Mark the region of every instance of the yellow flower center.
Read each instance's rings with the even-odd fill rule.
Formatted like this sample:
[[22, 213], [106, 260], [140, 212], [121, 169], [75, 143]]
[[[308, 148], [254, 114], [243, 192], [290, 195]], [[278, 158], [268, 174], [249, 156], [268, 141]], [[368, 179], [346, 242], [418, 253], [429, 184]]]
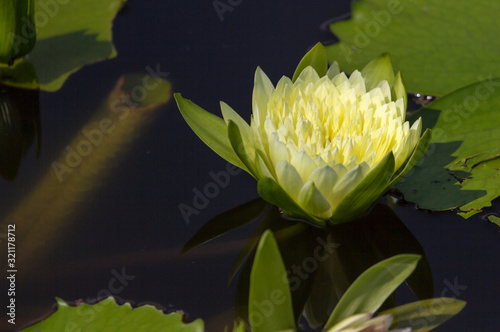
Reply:
[[370, 167], [377, 163], [391, 150], [395, 153], [396, 159], [409, 133], [409, 123], [404, 121], [404, 103], [402, 98], [395, 102], [391, 101], [391, 92], [388, 82], [382, 81], [376, 88], [366, 92], [364, 80], [357, 70], [348, 79], [343, 72], [330, 79], [327, 75], [320, 79], [312, 68], [307, 68], [295, 83], [285, 77], [280, 80], [268, 103], [268, 115], [265, 125], [267, 135], [271, 136], [274, 131], [278, 134], [279, 141], [285, 144], [292, 156], [301, 150], [318, 161], [318, 156], [327, 164], [343, 164], [349, 169], [365, 161]]

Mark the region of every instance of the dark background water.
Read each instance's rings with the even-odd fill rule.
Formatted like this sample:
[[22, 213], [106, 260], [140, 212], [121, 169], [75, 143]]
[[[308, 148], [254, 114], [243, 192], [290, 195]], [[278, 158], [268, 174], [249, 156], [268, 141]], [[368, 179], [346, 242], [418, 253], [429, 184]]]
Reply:
[[[257, 197], [255, 181], [246, 174], [231, 176], [229, 185], [187, 222], [179, 211], [179, 204], [193, 205], [194, 188], [201, 189], [212, 180], [209, 173], [224, 171], [227, 163], [217, 156], [193, 134], [180, 115], [174, 103], [170, 102], [131, 145], [125, 158], [108, 166], [112, 171], [103, 183], [85, 199], [78, 202], [78, 213], [65, 220], [64, 237], [46, 237], [47, 252], [40, 252], [36, 269], [19, 269], [16, 297], [18, 303], [16, 328], [51, 312], [56, 296], [71, 301], [96, 298], [105, 293], [116, 271], [125, 272], [131, 279], [116, 295], [135, 304], [155, 303], [168, 310], [185, 310], [190, 320], [203, 317], [209, 331], [219, 331], [232, 320], [233, 287], [226, 288], [227, 275], [240, 248], [253, 227], [247, 226], [181, 257], [180, 248], [204, 223], [221, 212]], [[260, 65], [274, 83], [283, 75], [292, 75], [296, 65], [305, 52], [318, 41], [332, 41], [334, 36], [319, 28], [324, 21], [349, 13], [349, 1], [287, 2], [243, 1], [230, 12], [225, 12], [222, 22], [211, 1], [193, 3], [184, 1], [144, 1], [130, 0], [114, 22], [114, 41], [119, 54], [117, 58], [87, 67], [71, 77], [58, 93], [41, 93], [42, 153], [37, 160], [32, 150], [24, 160], [17, 179], [11, 183], [3, 181], [0, 187], [0, 215], [5, 216], [26, 196], [107, 95], [120, 75], [158, 66], [168, 74], [175, 90], [219, 116], [219, 101], [223, 100], [248, 120], [251, 110], [251, 94], [255, 68]], [[430, 214], [410, 206], [396, 208], [396, 212], [426, 250], [435, 282], [435, 296], [454, 296], [469, 303], [462, 312], [437, 331], [499, 331], [500, 319], [498, 315], [500, 236], [499, 229], [478, 215], [466, 221], [452, 212]], [[0, 309], [2, 328], [9, 331], [4, 314], [5, 302]], [[450, 289], [449, 282], [462, 285], [454, 294]], [[402, 302], [414, 301], [411, 296], [403, 294], [400, 298]], [[498, 211], [498, 199], [494, 206], [485, 212]]]

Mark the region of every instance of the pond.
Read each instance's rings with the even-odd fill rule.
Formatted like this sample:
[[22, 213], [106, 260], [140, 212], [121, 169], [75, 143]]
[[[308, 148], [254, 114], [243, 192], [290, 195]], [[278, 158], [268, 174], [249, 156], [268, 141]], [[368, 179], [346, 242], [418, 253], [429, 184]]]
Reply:
[[[180, 250], [202, 225], [215, 216], [258, 197], [256, 181], [244, 172], [237, 172], [203, 144], [187, 125], [178, 110], [173, 99], [156, 111], [135, 131], [107, 150], [93, 152], [79, 162], [71, 172], [85, 168], [79, 180], [43, 187], [42, 178], [54, 170], [53, 163], [92, 117], [98, 121], [104, 115], [96, 111], [106, 99], [121, 75], [139, 72], [145, 74], [152, 71], [171, 82], [173, 90], [219, 116], [219, 101], [223, 100], [247, 120], [250, 116], [254, 72], [259, 65], [275, 84], [284, 74], [290, 76], [301, 58], [317, 41], [328, 43], [335, 40], [323, 22], [347, 15], [351, 9], [348, 1], [302, 2], [295, 3], [234, 1], [233, 9], [218, 13], [212, 1], [196, 3], [152, 0], [143, 3], [130, 0], [114, 20], [113, 38], [118, 54], [116, 58], [87, 66], [70, 77], [61, 90], [54, 92], [40, 92], [41, 132], [41, 152], [37, 159], [34, 146], [23, 160], [16, 179], [0, 186], [2, 220], [15, 221], [17, 232], [29, 238], [15, 250], [24, 257], [18, 261], [16, 280], [16, 326], [8, 325], [4, 309], [8, 304], [2, 295], [0, 329], [6, 331], [17, 330], [52, 313], [57, 297], [70, 302], [91, 302], [110, 294], [136, 305], [152, 303], [169, 312], [183, 310], [190, 321], [202, 317], [207, 331], [221, 331], [233, 321], [235, 281], [227, 288], [227, 279], [234, 260], [257, 224], [252, 223], [181, 255]], [[394, 211], [425, 251], [434, 283], [434, 296], [455, 297], [468, 303], [462, 312], [435, 331], [500, 331], [500, 317], [497, 313], [500, 269], [500, 231], [483, 215], [499, 212], [500, 201], [496, 199], [491, 207], [466, 220], [452, 211], [432, 212], [417, 209], [414, 203], [398, 204]], [[398, 290], [396, 300], [398, 304], [417, 301], [405, 285]], [[394, 241], [396, 246], [405, 246], [406, 238], [394, 236], [388, 228], [386, 237], [382, 226], [379, 241]], [[352, 236], [352, 243], [338, 242], [354, 253], [366, 238]], [[213, 194], [196, 207], [196, 194], [202, 191], [212, 185]], [[6, 271], [2, 271], [1, 293], [7, 292]], [[182, 214], [181, 205], [195, 207], [195, 213]], [[353, 260], [362, 260], [367, 254], [365, 246]], [[227, 181], [218, 185], [214, 178], [223, 173]], [[102, 136], [103, 147], [112, 138], [111, 134]], [[2, 221], [0, 235], [7, 232], [7, 223]], [[44, 200], [45, 193], [55, 198]], [[2, 252], [7, 250], [2, 238]]]

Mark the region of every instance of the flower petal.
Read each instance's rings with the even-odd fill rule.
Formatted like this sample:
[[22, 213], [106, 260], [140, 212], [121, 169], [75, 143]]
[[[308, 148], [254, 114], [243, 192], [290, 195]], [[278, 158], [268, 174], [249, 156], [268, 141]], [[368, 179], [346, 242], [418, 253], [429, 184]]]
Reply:
[[426, 129], [426, 130], [422, 136], [419, 140], [413, 153], [403, 169], [394, 179], [390, 182], [389, 187], [393, 186], [413, 168], [424, 155], [430, 143], [432, 133], [430, 129]]
[[310, 175], [317, 167], [313, 160], [310, 158], [306, 152], [302, 150], [292, 156], [291, 160], [291, 164], [293, 165], [300, 175], [302, 179], [304, 182], [308, 179]]
[[295, 168], [291, 164], [286, 161], [282, 160], [277, 163], [276, 170], [277, 179], [279, 184], [290, 196], [295, 202], [298, 202], [299, 193], [304, 184], [299, 174]]
[[324, 227], [326, 226], [325, 222], [314, 217], [305, 212], [278, 184], [274, 180], [270, 178], [265, 177], [260, 179], [258, 183], [258, 191], [260, 196], [265, 200], [280, 207], [283, 211], [285, 215], [289, 217], [300, 218], [308, 221], [317, 226]]
[[254, 82], [254, 86], [252, 100], [253, 114], [253, 118], [260, 126], [265, 121], [267, 112], [267, 105], [271, 95], [274, 90], [274, 86], [266, 74], [258, 66], [255, 73]]
[[344, 198], [348, 193], [354, 190], [358, 183], [360, 183], [367, 171], [369, 167], [366, 163], [361, 163], [346, 173], [343, 178], [340, 179], [327, 197], [327, 199], [330, 203], [335, 214], [337, 206]]
[[319, 80], [319, 76], [318, 74], [314, 68], [310, 66], [308, 66], [301, 72], [297, 79], [296, 84], [300, 84], [300, 82], [309, 83], [315, 82], [315, 81]]
[[319, 191], [326, 197], [333, 189], [335, 185], [339, 178], [339, 176], [330, 166], [325, 166], [320, 168], [315, 169], [309, 176], [308, 180], [314, 182]]
[[312, 181], [307, 181], [304, 185], [300, 191], [299, 195], [298, 200], [299, 205], [304, 208], [307, 212], [317, 218], [326, 220], [330, 218], [332, 214], [332, 210], [329, 203], [316, 187]]
[[269, 147], [271, 160], [275, 168], [279, 162], [283, 160], [287, 161], [291, 160], [289, 155], [288, 150], [283, 142], [279, 141], [278, 134], [276, 133], [272, 133], [270, 137], [269, 143]]
[[[355, 218], [368, 209], [389, 187], [390, 180], [394, 171], [394, 157], [391, 151], [382, 160], [381, 162], [366, 174], [367, 169], [361, 170], [362, 175], [361, 180], [355, 178], [357, 174], [353, 175], [353, 178], [350, 182], [351, 188], [342, 198], [335, 207], [331, 219], [334, 222], [343, 222], [351, 220]], [[346, 177], [350, 174], [348, 173]]]
[[339, 65], [338, 62], [334, 61], [330, 66], [328, 69], [327, 74], [327, 75], [330, 79], [330, 81], [334, 77], [340, 73]]

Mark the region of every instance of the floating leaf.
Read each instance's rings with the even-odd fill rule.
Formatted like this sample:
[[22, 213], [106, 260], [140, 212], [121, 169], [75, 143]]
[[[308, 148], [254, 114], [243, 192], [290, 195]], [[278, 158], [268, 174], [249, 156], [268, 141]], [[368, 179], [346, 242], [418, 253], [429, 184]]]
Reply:
[[404, 195], [406, 200], [417, 203], [420, 208], [432, 210], [445, 210], [459, 207], [461, 215], [466, 218], [481, 211], [484, 206], [491, 206], [491, 201], [500, 195], [500, 132], [497, 127], [500, 122], [500, 79], [491, 79], [465, 87], [450, 94], [438, 99], [412, 116], [414, 118], [423, 117], [423, 128], [432, 128], [433, 132], [429, 148], [418, 164], [410, 171], [408, 175], [395, 185]]
[[[115, 57], [117, 53], [112, 42], [112, 21], [124, 4], [126, 0], [90, 0], [88, 1], [70, 1], [46, 3], [42, 1], [35, 1], [35, 17], [37, 37], [37, 42], [35, 46], [25, 59], [35, 67], [41, 90], [52, 91], [59, 90], [68, 77], [85, 65]], [[8, 79], [3, 83], [29, 88], [34, 88], [34, 80], [33, 73], [25, 71], [16, 75], [16, 80]], [[0, 70], [0, 78], [3, 79], [4, 73]]]
[[198, 319], [189, 324], [185, 324], [183, 315], [179, 313], [171, 313], [166, 315], [155, 307], [147, 304], [137, 308], [132, 308], [130, 304], [118, 305], [112, 297], [110, 297], [93, 305], [87, 304], [79, 304], [76, 306], [71, 306], [62, 300], [57, 298], [58, 310], [44, 320], [22, 330], [22, 332], [53, 331], [86, 331], [127, 332], [146, 331], [169, 332], [204, 332], [204, 324], [202, 320]]
[[397, 1], [375, 0], [352, 1], [352, 15], [349, 20], [335, 22], [330, 27], [331, 31], [342, 41], [326, 48], [329, 61], [337, 61], [344, 70], [351, 72], [363, 66], [382, 53], [389, 52], [395, 69], [402, 72], [408, 91], [440, 96], [480, 80], [481, 76], [500, 76], [500, 64], [497, 60], [500, 52], [500, 43], [495, 42], [499, 31], [497, 14], [500, 10], [500, 3], [488, 0], [464, 1], [459, 4], [452, 0], [401, 0]]

